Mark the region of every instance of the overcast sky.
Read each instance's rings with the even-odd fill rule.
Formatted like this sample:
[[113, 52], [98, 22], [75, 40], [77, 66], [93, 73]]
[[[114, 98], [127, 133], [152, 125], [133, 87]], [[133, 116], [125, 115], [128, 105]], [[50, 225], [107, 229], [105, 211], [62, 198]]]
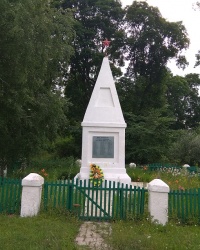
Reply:
[[[195, 55], [200, 48], [200, 31], [199, 27], [200, 23], [200, 10], [195, 11], [193, 7], [196, 1], [194, 0], [147, 0], [148, 5], [157, 6], [161, 13], [163, 17], [172, 22], [175, 21], [182, 21], [187, 30], [190, 41], [190, 45], [189, 49], [185, 53], [186, 58], [189, 62], [189, 66], [183, 71], [183, 70], [177, 68], [174, 62], [171, 62], [168, 66], [172, 71], [174, 75], [180, 75], [184, 76], [185, 74], [192, 73], [196, 73], [200, 74], [200, 66], [194, 69], [195, 59]], [[133, 0], [121, 0], [123, 7], [132, 4]]]

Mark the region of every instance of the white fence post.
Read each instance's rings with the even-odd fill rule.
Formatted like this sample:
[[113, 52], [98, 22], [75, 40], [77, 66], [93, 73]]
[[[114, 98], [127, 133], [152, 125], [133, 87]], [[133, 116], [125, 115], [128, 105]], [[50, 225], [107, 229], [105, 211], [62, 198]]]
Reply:
[[168, 221], [168, 199], [169, 187], [166, 183], [159, 179], [155, 179], [149, 183], [148, 186], [149, 197], [148, 206], [149, 211], [153, 221], [157, 221], [160, 224], [165, 225]]
[[23, 189], [22, 190], [21, 209], [21, 211], [20, 216], [23, 217], [33, 216], [37, 215], [40, 209], [41, 197], [42, 190], [42, 186], [44, 183], [44, 178], [38, 174], [34, 173], [31, 173], [23, 179], [22, 182]]

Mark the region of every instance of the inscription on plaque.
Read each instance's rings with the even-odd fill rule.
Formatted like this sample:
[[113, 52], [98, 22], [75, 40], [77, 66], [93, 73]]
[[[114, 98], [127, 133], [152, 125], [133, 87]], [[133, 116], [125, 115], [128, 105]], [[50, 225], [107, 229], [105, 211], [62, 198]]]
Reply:
[[97, 136], [93, 136], [93, 142], [92, 157], [95, 158], [114, 158], [114, 137], [109, 137]]

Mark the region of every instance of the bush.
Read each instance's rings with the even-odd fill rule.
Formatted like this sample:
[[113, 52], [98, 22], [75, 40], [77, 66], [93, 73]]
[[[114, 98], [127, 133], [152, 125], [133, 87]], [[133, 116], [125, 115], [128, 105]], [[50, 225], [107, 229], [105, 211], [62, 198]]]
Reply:
[[153, 181], [152, 172], [151, 170], [150, 172], [146, 166], [142, 167], [130, 168], [127, 168], [127, 174], [130, 176], [131, 180], [131, 181], [136, 182], [150, 182], [152, 179]]
[[10, 177], [15, 178], [23, 178], [30, 173], [37, 173], [41, 175], [47, 180], [55, 180], [69, 178], [71, 179], [79, 172], [80, 168], [77, 163], [75, 159], [72, 157], [67, 157], [69, 158], [55, 159], [35, 159], [30, 161], [29, 165], [25, 168], [20, 168], [16, 169], [11, 173]]
[[184, 163], [188, 163], [190, 165], [199, 165], [200, 163], [200, 153], [199, 155], [200, 149], [200, 134], [199, 134], [194, 131], [182, 131], [178, 139], [171, 147], [169, 151], [169, 156], [171, 160], [172, 161], [176, 162], [181, 165]]
[[71, 136], [68, 137], [56, 139], [58, 140], [53, 144], [53, 148], [52, 149], [55, 156], [56, 157], [61, 158], [65, 158], [71, 156], [78, 157], [80, 149], [79, 148], [76, 143], [74, 138]]

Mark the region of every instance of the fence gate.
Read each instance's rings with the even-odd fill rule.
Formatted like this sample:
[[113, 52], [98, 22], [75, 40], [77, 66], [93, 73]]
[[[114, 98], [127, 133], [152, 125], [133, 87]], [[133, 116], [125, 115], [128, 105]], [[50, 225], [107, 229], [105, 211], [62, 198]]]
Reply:
[[79, 218], [86, 220], [105, 220], [133, 218], [141, 216], [144, 212], [145, 200], [145, 193], [148, 191], [143, 188], [134, 187], [113, 182], [109, 182], [105, 181], [99, 186], [94, 186], [94, 184], [89, 181], [82, 181], [76, 180], [76, 182], [68, 180], [67, 181], [45, 182], [44, 187], [44, 206], [46, 210], [50, 207], [65, 208], [70, 211], [78, 215]]

